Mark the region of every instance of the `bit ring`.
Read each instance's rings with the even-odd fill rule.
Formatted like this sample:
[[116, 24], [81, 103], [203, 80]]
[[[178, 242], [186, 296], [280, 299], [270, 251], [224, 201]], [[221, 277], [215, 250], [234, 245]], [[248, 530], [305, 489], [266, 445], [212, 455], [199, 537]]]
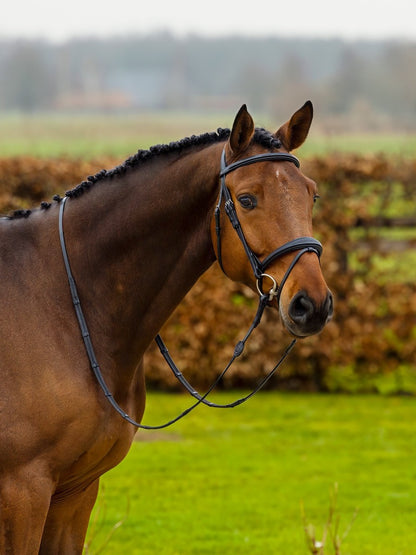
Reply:
[[264, 293], [260, 286], [260, 281], [263, 277], [267, 277], [268, 278], [272, 281], [273, 285], [269, 291], [268, 293], [269, 299], [267, 300], [271, 301], [276, 297], [277, 297], [279, 293], [279, 289], [278, 285], [276, 281], [271, 275], [264, 273], [257, 279], [257, 280], [256, 284], [258, 292], [260, 296], [265, 294]]

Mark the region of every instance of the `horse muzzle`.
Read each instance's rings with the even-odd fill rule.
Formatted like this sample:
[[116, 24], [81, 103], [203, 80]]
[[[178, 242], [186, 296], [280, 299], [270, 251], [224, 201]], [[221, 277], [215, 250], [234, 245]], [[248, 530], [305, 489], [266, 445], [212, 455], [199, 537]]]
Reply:
[[306, 337], [320, 332], [327, 323], [331, 320], [333, 313], [333, 298], [332, 293], [328, 290], [327, 294], [324, 300], [319, 304], [312, 298], [305, 291], [301, 290], [293, 296], [289, 303], [286, 311], [279, 302], [279, 310], [284, 324], [288, 331], [297, 337]]

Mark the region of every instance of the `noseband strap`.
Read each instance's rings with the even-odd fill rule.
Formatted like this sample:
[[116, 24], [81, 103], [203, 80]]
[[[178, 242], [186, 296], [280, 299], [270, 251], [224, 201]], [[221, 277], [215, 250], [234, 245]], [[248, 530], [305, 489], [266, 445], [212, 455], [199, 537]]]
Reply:
[[280, 247], [275, 250], [264, 259], [261, 264], [264, 269], [268, 267], [274, 260], [287, 254], [303, 249], [308, 249], [308, 252], [314, 252], [320, 257], [322, 253], [323, 249], [322, 245], [319, 241], [314, 238], [310, 237], [301, 237], [286, 243]]

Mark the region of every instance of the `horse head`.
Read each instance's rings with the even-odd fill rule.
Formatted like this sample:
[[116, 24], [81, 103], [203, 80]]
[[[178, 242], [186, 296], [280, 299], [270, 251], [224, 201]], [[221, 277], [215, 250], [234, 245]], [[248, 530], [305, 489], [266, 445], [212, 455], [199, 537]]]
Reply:
[[[261, 294], [271, 286], [269, 303], [279, 310], [284, 325], [294, 336], [303, 337], [318, 333], [331, 318], [333, 309], [332, 296], [322, 274], [319, 258], [321, 247], [320, 243], [312, 238], [312, 213], [314, 203], [318, 196], [316, 183], [300, 171], [298, 161], [290, 152], [300, 146], [306, 139], [313, 117], [312, 103], [308, 101], [273, 135], [269, 134], [267, 145], [258, 139], [252, 118], [244, 104], [237, 115], [223, 153], [220, 196], [211, 228], [214, 250], [223, 270], [230, 279], [244, 283]], [[223, 200], [225, 210], [220, 211]]]

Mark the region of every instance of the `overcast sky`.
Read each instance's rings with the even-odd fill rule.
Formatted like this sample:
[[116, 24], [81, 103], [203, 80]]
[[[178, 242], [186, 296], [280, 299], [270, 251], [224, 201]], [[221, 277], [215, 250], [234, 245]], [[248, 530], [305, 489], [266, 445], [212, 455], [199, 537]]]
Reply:
[[194, 34], [216, 37], [233, 34], [239, 34], [258, 37], [272, 35], [318, 37], [335, 37], [348, 39], [373, 38], [416, 39], [416, 0], [259, 0], [145, 0], [37, 0], [4, 0], [0, 13], [0, 38], [19, 37], [31, 38], [38, 37], [55, 41], [63, 41], [69, 38], [98, 36], [103, 37], [135, 33], [145, 33], [164, 30], [179, 36]]

